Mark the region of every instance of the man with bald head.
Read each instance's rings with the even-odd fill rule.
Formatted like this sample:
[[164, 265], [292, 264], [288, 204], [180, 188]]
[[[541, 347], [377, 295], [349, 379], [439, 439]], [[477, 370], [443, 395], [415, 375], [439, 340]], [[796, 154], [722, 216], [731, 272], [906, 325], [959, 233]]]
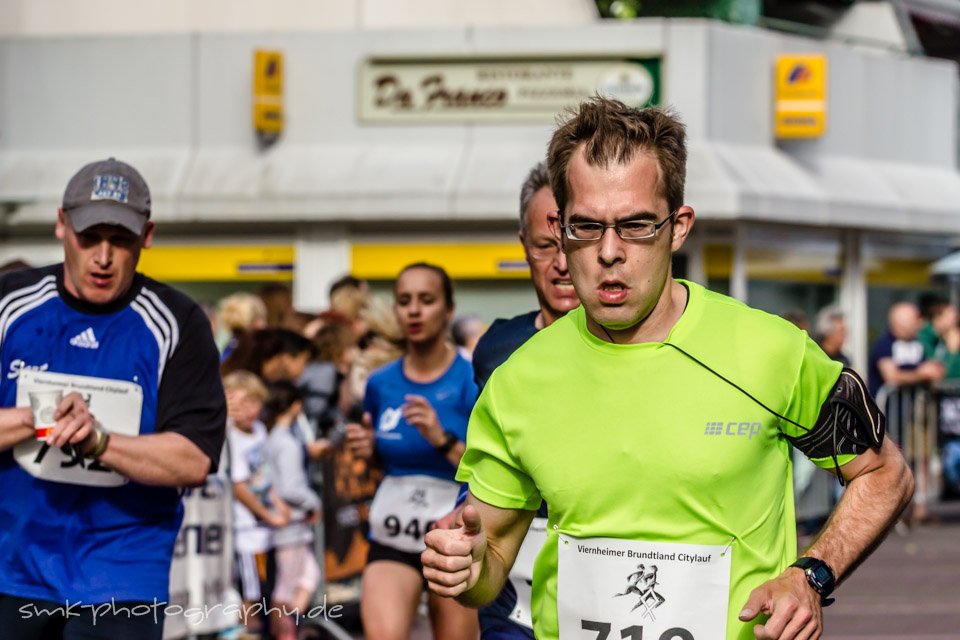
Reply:
[[912, 423], [911, 416], [915, 415], [914, 403], [917, 386], [940, 382], [944, 377], [946, 371], [941, 361], [926, 358], [923, 344], [918, 338], [924, 322], [917, 306], [908, 302], [898, 302], [891, 307], [888, 317], [889, 330], [875, 342], [870, 356], [869, 379], [869, 389], [875, 399], [882, 386], [899, 388], [899, 392], [888, 395], [883, 407], [892, 428], [898, 424], [899, 437], [908, 454], [908, 461], [916, 470], [917, 490], [910, 508], [903, 516], [906, 523], [927, 521], [929, 517], [926, 501], [926, 485], [928, 450], [924, 431]]
[[916, 305], [908, 302], [898, 302], [891, 307], [888, 317], [889, 330], [876, 341], [871, 351], [869, 371], [869, 390], [875, 397], [882, 386], [911, 386], [940, 381], [944, 374], [942, 365], [935, 361], [925, 361], [922, 343], [917, 339], [922, 323], [920, 313]]

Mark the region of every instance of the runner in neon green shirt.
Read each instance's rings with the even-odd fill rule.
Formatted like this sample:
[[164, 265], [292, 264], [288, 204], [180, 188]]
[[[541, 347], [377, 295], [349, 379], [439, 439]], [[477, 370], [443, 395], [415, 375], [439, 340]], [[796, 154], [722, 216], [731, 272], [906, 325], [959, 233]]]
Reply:
[[[790, 470], [790, 444], [779, 436], [778, 420], [754, 401], [676, 349], [659, 343], [612, 344], [590, 334], [582, 306], [535, 336], [493, 375], [472, 417], [468, 433], [468, 455], [461, 464], [459, 478], [470, 483], [470, 493], [486, 503], [508, 508], [536, 509], [542, 496], [551, 505], [547, 549], [539, 556], [534, 579], [539, 638], [557, 637], [557, 547], [572, 539], [616, 537], [713, 546], [717, 563], [723, 550], [729, 549], [729, 589], [722, 589], [724, 624], [731, 639], [743, 627], [750, 638], [752, 626], [737, 621], [738, 609], [726, 614], [726, 601], [745, 604], [758, 574], [773, 578], [795, 559], [796, 545]], [[812, 426], [841, 369], [790, 323], [684, 281], [689, 296], [686, 309], [665, 340], [702, 360], [793, 420]], [[695, 596], [697, 584], [669, 583], [670, 570], [684, 561], [660, 562], [661, 594], [681, 608], [674, 627], [688, 628], [692, 612], [677, 591]], [[583, 603], [589, 609], [607, 602], [621, 609], [627, 604], [612, 599], [624, 586], [614, 582], [591, 594], [598, 602]], [[584, 394], [584, 380], [607, 379], [611, 382]], [[624, 581], [637, 562], [620, 558]], [[710, 332], [708, 321], [733, 330]], [[588, 557], [591, 568], [599, 569], [601, 560]], [[832, 469], [832, 458], [814, 461]], [[594, 464], [572, 465], [570, 460], [591, 460]]]
[[[548, 160], [561, 218], [557, 229], [582, 306], [535, 336], [492, 375], [472, 415], [458, 478], [469, 483], [470, 493], [460, 528], [430, 532], [423, 558], [425, 576], [432, 590], [477, 607], [497, 595], [540, 498], [550, 503], [549, 538], [535, 566], [533, 604], [537, 638], [699, 640], [769, 638], [808, 640], [822, 633], [821, 599], [863, 558], [910, 498], [913, 479], [894, 445], [883, 441], [882, 419], [857, 377], [829, 359], [807, 336], [784, 321], [671, 276], [671, 253], [679, 249], [693, 224], [694, 210], [682, 205], [685, 152], [682, 124], [660, 109], [637, 110], [598, 97], [584, 105], [552, 138]], [[791, 446], [797, 446], [818, 465], [837, 470], [850, 485], [830, 522], [794, 568], [796, 544], [791, 471]]]

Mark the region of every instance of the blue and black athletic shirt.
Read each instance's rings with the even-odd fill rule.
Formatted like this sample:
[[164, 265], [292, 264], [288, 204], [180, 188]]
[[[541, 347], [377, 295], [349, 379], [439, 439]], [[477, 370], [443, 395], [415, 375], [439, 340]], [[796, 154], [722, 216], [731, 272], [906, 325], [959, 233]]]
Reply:
[[[137, 273], [127, 295], [107, 305], [91, 305], [70, 295], [63, 286], [63, 264], [5, 274], [0, 280], [0, 408], [15, 406], [17, 379], [23, 370], [35, 370], [127, 381], [140, 385], [144, 397], [138, 433], [175, 432], [189, 439], [208, 456], [215, 471], [223, 443], [226, 414], [225, 399], [218, 368], [219, 358], [207, 318], [201, 308], [184, 294]], [[132, 481], [117, 487], [85, 486], [37, 479], [22, 469], [9, 449], [0, 452], [0, 593], [32, 599], [90, 604], [118, 601], [166, 601], [170, 563], [182, 517], [178, 488], [148, 486]]]

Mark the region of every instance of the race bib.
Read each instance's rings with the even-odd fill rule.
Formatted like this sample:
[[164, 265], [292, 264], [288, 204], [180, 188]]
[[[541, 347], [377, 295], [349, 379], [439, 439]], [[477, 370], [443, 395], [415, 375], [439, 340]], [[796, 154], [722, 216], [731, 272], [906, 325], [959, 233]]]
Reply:
[[[125, 381], [56, 373], [24, 370], [19, 375], [17, 384], [16, 407], [30, 407], [29, 392], [61, 389], [64, 396], [75, 390], [83, 397], [94, 417], [108, 432], [134, 436], [139, 435], [143, 396], [142, 388], [137, 384]], [[119, 486], [127, 483], [128, 479], [104, 466], [97, 461], [84, 458], [73, 448], [56, 448], [33, 438], [14, 446], [14, 456], [20, 466], [34, 477], [56, 482], [92, 486]]]
[[371, 539], [386, 546], [409, 553], [421, 553], [425, 548], [423, 537], [436, 521], [453, 509], [459, 489], [458, 483], [422, 475], [409, 476], [386, 476], [380, 485], [370, 507], [369, 518]]
[[370, 506], [370, 539], [388, 547], [411, 553], [419, 553], [427, 547], [422, 540], [434, 523], [452, 510], [460, 489], [458, 483], [429, 476], [388, 476], [383, 479]]
[[532, 587], [534, 564], [537, 556], [545, 544], [547, 537], [547, 518], [535, 517], [523, 541], [508, 579], [513, 586], [517, 595], [516, 605], [510, 616], [511, 621], [528, 628], [532, 628]]
[[726, 636], [731, 566], [729, 548], [721, 546], [693, 545], [600, 538], [577, 539], [562, 535], [558, 541], [558, 617], [561, 640], [715, 640]]

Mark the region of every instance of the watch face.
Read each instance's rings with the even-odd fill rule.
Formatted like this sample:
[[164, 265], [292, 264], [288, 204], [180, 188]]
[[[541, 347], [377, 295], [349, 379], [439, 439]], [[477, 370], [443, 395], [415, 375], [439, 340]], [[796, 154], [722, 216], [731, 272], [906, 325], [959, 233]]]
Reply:
[[829, 585], [831, 581], [831, 577], [829, 569], [822, 564], [817, 564], [809, 569], [809, 575], [821, 588]]

